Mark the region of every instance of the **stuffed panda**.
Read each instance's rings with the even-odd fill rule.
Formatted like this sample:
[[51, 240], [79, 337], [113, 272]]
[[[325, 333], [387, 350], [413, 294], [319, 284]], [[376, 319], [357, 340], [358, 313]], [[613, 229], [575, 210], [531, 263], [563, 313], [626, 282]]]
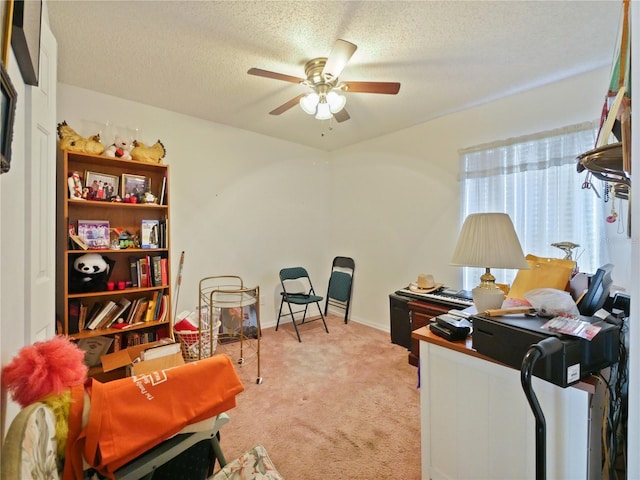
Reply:
[[103, 291], [107, 289], [106, 285], [110, 276], [111, 270], [115, 262], [107, 257], [96, 253], [87, 253], [75, 259], [70, 270], [69, 293], [77, 293]]

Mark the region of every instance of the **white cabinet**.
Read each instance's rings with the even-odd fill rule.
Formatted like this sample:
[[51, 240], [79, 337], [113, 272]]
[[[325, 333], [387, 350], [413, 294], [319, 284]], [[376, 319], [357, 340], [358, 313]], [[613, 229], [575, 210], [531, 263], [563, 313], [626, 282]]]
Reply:
[[[422, 479], [506, 480], [535, 479], [536, 468], [535, 419], [522, 389], [519, 371], [493, 362], [420, 340]], [[587, 478], [589, 403], [590, 393], [573, 387], [564, 389], [534, 377], [533, 387], [546, 418], [546, 454], [547, 478], [561, 480], [583, 480]]]

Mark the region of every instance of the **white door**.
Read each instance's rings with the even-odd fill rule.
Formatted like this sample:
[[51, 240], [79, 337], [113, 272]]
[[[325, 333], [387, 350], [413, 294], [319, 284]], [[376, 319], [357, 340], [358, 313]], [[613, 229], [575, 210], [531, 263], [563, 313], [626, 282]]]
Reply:
[[25, 245], [26, 261], [25, 315], [26, 343], [48, 339], [55, 335], [55, 254], [56, 237], [55, 230], [56, 207], [56, 89], [57, 43], [47, 24], [42, 22], [39, 85], [35, 87], [25, 87], [26, 107], [26, 149], [25, 153], [26, 167], [26, 187], [25, 191], [26, 219]]

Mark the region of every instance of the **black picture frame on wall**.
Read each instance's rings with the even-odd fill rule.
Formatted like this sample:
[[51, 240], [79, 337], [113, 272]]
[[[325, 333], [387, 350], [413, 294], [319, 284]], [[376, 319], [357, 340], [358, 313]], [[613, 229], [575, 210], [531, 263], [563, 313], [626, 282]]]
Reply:
[[9, 172], [11, 163], [11, 149], [16, 108], [17, 93], [3, 64], [0, 63], [0, 124], [0, 174]]
[[14, 0], [13, 13], [13, 20], [11, 38], [11, 45], [14, 51], [21, 74], [25, 83], [33, 86], [37, 86], [39, 81], [39, 69], [41, 30], [42, 0]]

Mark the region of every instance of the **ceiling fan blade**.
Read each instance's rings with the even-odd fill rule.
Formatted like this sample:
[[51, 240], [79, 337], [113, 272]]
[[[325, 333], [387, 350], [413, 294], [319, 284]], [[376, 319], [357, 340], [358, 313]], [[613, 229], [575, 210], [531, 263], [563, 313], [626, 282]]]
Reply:
[[346, 92], [355, 93], [365, 93], [388, 94], [397, 94], [400, 89], [400, 83], [394, 82], [342, 82], [341, 86]]
[[335, 78], [339, 76], [349, 60], [357, 49], [356, 45], [347, 41], [338, 38], [327, 60], [322, 73], [327, 79]]
[[343, 122], [351, 118], [347, 111], [343, 108], [342, 110], [333, 115], [337, 122]]
[[305, 94], [301, 94], [283, 104], [270, 112], [268, 112], [272, 115], [279, 115], [283, 113], [298, 104], [301, 98], [305, 96]]
[[248, 74], [253, 75], [285, 81], [293, 83], [300, 83], [304, 81], [304, 79], [288, 75], [278, 73], [256, 68], [252, 68], [247, 71]]

